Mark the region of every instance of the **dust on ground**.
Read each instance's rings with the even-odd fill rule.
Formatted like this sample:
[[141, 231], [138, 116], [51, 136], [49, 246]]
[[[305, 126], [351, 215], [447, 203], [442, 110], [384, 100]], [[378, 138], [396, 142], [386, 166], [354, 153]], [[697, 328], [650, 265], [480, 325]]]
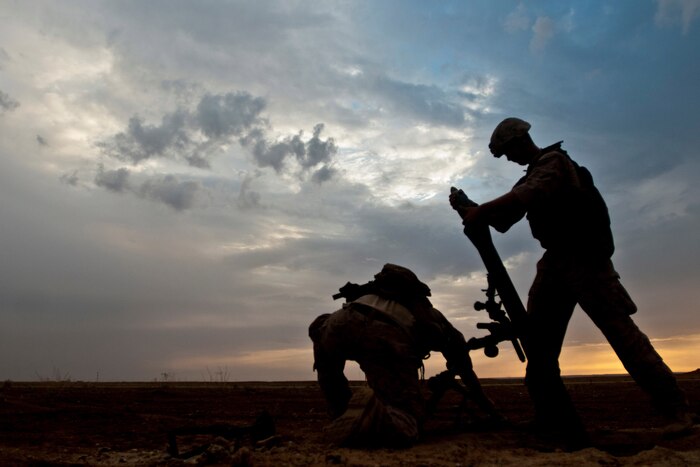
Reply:
[[[689, 435], [668, 439], [661, 431], [665, 421], [652, 409], [646, 396], [628, 377], [619, 376], [566, 378], [566, 383], [594, 442], [595, 447], [567, 453], [555, 445], [549, 445], [534, 437], [527, 426], [534, 413], [521, 379], [483, 379], [484, 390], [509, 420], [506, 426], [491, 426], [465, 412], [458, 416], [459, 395], [451, 393], [443, 400], [435, 417], [426, 426], [426, 434], [420, 444], [405, 450], [379, 449], [370, 450], [337, 448], [324, 441], [323, 428], [328, 422], [323, 398], [315, 382], [243, 383], [89, 383], [78, 382], [6, 383], [0, 390], [0, 465], [295, 465], [379, 465], [383, 466], [532, 465], [700, 465], [700, 427], [695, 427]], [[273, 416], [276, 434], [253, 442], [244, 430], [236, 435], [235, 430], [251, 426], [263, 411]], [[695, 411], [700, 413], [700, 371], [678, 375], [681, 386], [687, 393]], [[197, 432], [176, 436], [178, 458], [168, 451], [168, 434], [175, 430]]]

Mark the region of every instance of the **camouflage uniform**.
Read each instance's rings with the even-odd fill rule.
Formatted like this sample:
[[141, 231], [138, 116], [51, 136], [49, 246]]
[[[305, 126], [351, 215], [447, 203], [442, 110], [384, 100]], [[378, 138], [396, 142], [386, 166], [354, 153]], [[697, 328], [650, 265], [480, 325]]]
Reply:
[[536, 408], [537, 417], [545, 426], [579, 430], [582, 426], [561, 379], [558, 361], [568, 323], [577, 303], [603, 333], [631, 376], [652, 398], [655, 405], [671, 415], [687, 410], [688, 404], [671, 371], [630, 317], [638, 309], [622, 285], [610, 259], [614, 249], [607, 208], [593, 184], [587, 171], [579, 167], [556, 145], [555, 150], [542, 152], [530, 162], [526, 174], [515, 186], [512, 191], [526, 208], [532, 232], [547, 251], [537, 265], [537, 274], [529, 293], [528, 307], [529, 325], [527, 334], [528, 360], [526, 382]]
[[[319, 316], [310, 326], [309, 335], [314, 345], [314, 364], [319, 384], [327, 400], [330, 414], [335, 420], [327, 431], [331, 440], [344, 445], [407, 446], [417, 441], [426, 413], [426, 404], [418, 374], [424, 356], [431, 350], [443, 352], [449, 368], [457, 373], [480, 405], [488, 410], [493, 407], [482, 392], [473, 370], [465, 339], [427, 299], [412, 303], [411, 309], [393, 300], [369, 293], [347, 304], [336, 312]], [[352, 394], [343, 371], [347, 360], [356, 361], [365, 374], [370, 389], [369, 400], [363, 401], [359, 410], [348, 410]]]

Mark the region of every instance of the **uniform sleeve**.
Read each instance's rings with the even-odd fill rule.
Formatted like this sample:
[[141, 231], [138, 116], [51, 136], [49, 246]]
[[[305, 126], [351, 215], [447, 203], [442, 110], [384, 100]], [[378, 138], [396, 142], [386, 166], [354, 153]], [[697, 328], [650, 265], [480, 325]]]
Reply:
[[467, 344], [462, 333], [455, 328], [439, 310], [432, 308], [429, 312], [430, 318], [430, 327], [432, 331], [429, 344], [431, 350], [440, 352], [445, 359], [447, 368], [459, 373], [466, 371], [471, 370], [472, 365]]
[[518, 182], [513, 188], [512, 191], [527, 208], [531, 205], [556, 193], [560, 189], [567, 179], [570, 171], [569, 164], [565, 156], [557, 152], [549, 152], [538, 159], [529, 170], [529, 174]]

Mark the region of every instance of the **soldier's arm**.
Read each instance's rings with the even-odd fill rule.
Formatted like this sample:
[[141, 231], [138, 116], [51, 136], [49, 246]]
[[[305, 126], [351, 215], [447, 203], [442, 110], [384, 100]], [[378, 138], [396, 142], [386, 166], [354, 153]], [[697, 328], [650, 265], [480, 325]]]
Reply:
[[477, 376], [473, 369], [472, 361], [469, 355], [469, 349], [462, 335], [455, 328], [450, 344], [443, 354], [446, 360], [448, 369], [459, 376], [470, 397], [483, 411], [491, 416], [501, 417], [492, 401], [488, 398], [484, 392]]
[[434, 331], [430, 348], [442, 353], [446, 361], [446, 365], [451, 375], [458, 375], [472, 400], [485, 412], [492, 416], [500, 417], [493, 403], [484, 393], [478, 378], [473, 369], [472, 361], [469, 354], [469, 347], [461, 332], [455, 328], [439, 310], [432, 308], [424, 311], [424, 318], [433, 325]]
[[465, 224], [471, 222], [483, 222], [492, 226], [500, 232], [504, 232], [523, 217], [531, 205], [546, 197], [555, 196], [564, 183], [570, 182], [575, 171], [571, 162], [561, 153], [552, 151], [540, 157], [528, 171], [528, 175], [519, 180], [511, 191], [495, 199], [468, 210], [463, 217]]
[[499, 197], [475, 207], [463, 208], [459, 209], [458, 211], [463, 220], [465, 225], [471, 224], [484, 223], [493, 226], [498, 232], [504, 232], [525, 216], [526, 207], [518, 196], [512, 191]]

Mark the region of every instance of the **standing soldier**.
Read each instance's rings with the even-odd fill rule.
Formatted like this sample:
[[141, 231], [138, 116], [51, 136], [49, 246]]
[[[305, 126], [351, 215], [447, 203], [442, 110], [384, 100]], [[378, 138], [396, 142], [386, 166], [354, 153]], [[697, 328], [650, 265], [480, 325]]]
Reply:
[[561, 147], [561, 141], [544, 149], [537, 147], [529, 135], [530, 124], [518, 118], [506, 118], [495, 128], [488, 146], [495, 157], [505, 155], [508, 160], [527, 167], [526, 173], [508, 193], [477, 207], [466, 208], [459, 205], [455, 196], [450, 196], [450, 203], [459, 213], [465, 224], [486, 223], [503, 233], [527, 214], [532, 234], [546, 251], [537, 265], [537, 274], [529, 293], [526, 336], [528, 356], [526, 383], [536, 410], [536, 427], [546, 433], [561, 434], [570, 447], [584, 447], [589, 441], [560, 376], [559, 358], [566, 330], [576, 304], [580, 306], [602, 332], [633, 379], [651, 396], [653, 404], [667, 415], [672, 423], [668, 430], [687, 431], [692, 427], [693, 419], [686, 397], [679, 387], [672, 372], [630, 317], [638, 309], [622, 285], [611, 261], [614, 247], [607, 208], [588, 171], [573, 161]]

